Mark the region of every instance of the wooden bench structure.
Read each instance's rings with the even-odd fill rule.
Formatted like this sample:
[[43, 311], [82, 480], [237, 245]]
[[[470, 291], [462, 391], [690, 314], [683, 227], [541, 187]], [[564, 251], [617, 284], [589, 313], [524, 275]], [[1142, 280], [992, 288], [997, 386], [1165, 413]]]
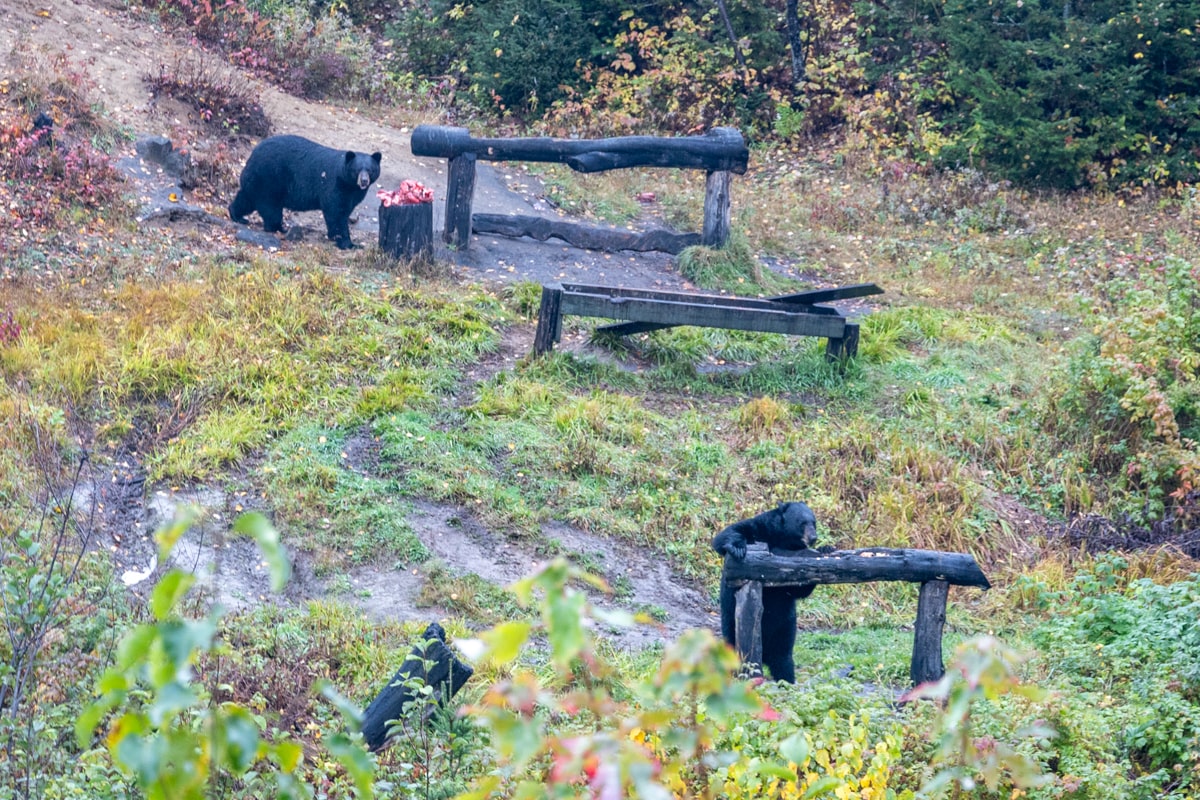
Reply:
[[[410, 137], [413, 155], [448, 159], [448, 179], [443, 240], [462, 250], [468, 247], [471, 231], [517, 237], [526, 235], [543, 241], [552, 235], [578, 247], [607, 250], [659, 250], [676, 254], [686, 247], [699, 244], [723, 247], [729, 236], [731, 173], [745, 174], [750, 153], [740, 132], [732, 128], [714, 128], [705, 135], [684, 137], [632, 136], [593, 140], [577, 140], [542, 137], [522, 138], [475, 138], [463, 127], [419, 125]], [[527, 215], [472, 214], [476, 160], [565, 163], [575, 171], [589, 173], [640, 166], [705, 169], [707, 174], [703, 232], [682, 234], [661, 230], [638, 233], [592, 227]]]
[[735, 587], [736, 609], [735, 615], [736, 647], [744, 664], [762, 667], [762, 637], [761, 630], [763, 586], [789, 586], [880, 581], [911, 581], [920, 583], [910, 676], [914, 685], [940, 679], [944, 673], [942, 641], [949, 584], [989, 589], [990, 583], [972, 556], [967, 554], [911, 549], [872, 548], [827, 552], [808, 550], [770, 553], [764, 545], [751, 545], [743, 562], [726, 557], [722, 579], [728, 587]]
[[875, 284], [860, 284], [836, 288], [813, 290], [763, 299], [723, 295], [708, 295], [575, 284], [544, 284], [534, 345], [534, 355], [540, 355], [550, 351], [561, 338], [561, 318], [566, 314], [624, 320], [621, 324], [601, 326], [598, 331], [618, 335], [626, 335], [686, 325], [823, 337], [828, 339], [826, 356], [835, 360], [856, 356], [860, 325], [850, 321], [837, 309], [819, 303], [878, 294], [884, 291]]

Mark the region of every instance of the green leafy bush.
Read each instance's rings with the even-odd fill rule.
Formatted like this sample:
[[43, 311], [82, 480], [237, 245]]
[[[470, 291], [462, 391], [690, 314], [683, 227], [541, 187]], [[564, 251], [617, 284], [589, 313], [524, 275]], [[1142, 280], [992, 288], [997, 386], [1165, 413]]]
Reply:
[[859, 10], [871, 23], [867, 38], [877, 61], [874, 80], [886, 84], [889, 71], [920, 86], [911, 96], [930, 101], [942, 135], [923, 154], [949, 166], [976, 166], [1026, 185], [1073, 188], [1085, 185], [1175, 184], [1195, 180], [1200, 173], [1194, 152], [1200, 141], [1200, 81], [1192, 67], [1200, 56], [1200, 41], [1193, 30], [1200, 15], [1200, 3], [1190, 0], [1160, 4], [1151, 11], [1141, 5], [1114, 0], [1070, 5], [1052, 0], [998, 0], [991, 2], [909, 0], [885, 7], [862, 5]]
[[1182, 501], [1200, 485], [1200, 418], [1197, 414], [1197, 374], [1200, 369], [1200, 269], [1177, 257], [1120, 255], [1107, 269], [1111, 277], [1087, 315], [1097, 320], [1090, 336], [1077, 339], [1064, 374], [1048, 385], [1043, 424], [1066, 440], [1077, 442], [1091, 469], [1114, 484], [1120, 510], [1156, 519], [1162, 516], [1169, 501]]

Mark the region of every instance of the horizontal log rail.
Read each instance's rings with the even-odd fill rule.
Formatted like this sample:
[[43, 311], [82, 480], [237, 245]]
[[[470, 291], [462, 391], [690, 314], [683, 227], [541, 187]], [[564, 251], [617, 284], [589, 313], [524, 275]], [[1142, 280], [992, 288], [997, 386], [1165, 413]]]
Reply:
[[736, 128], [717, 127], [702, 135], [681, 137], [632, 136], [601, 139], [566, 139], [546, 137], [508, 138], [475, 138], [463, 127], [418, 125], [410, 136], [413, 155], [452, 159], [471, 152], [478, 160], [564, 163], [575, 171], [589, 173], [632, 167], [692, 168], [744, 174], [748, 167], [749, 152], [742, 135]]
[[813, 550], [768, 552], [765, 547], [750, 547], [743, 562], [727, 558], [725, 565], [725, 578], [734, 584], [749, 580], [759, 581], [768, 585], [860, 583], [878, 581], [917, 581], [942, 580], [953, 585], [972, 586], [988, 590], [990, 584], [974, 558], [968, 554], [912, 549], [878, 548], [824, 552]]

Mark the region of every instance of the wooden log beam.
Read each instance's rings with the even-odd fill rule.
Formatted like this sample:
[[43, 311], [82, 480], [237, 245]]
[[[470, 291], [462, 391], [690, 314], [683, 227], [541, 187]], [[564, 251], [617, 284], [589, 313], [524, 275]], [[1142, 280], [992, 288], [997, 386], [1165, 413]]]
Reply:
[[575, 247], [612, 252], [624, 250], [641, 252], [654, 251], [677, 254], [687, 247], [700, 243], [700, 233], [679, 233], [662, 229], [640, 232], [601, 228], [527, 215], [474, 214], [471, 226], [474, 232], [514, 237], [527, 236], [542, 241], [552, 237], [560, 239]]
[[476, 156], [472, 153], [464, 153], [450, 159], [448, 167], [448, 179], [443, 240], [459, 250], [464, 250], [468, 247], [471, 233], [473, 195], [476, 177]]
[[930, 580], [922, 583], [919, 594], [917, 616], [914, 628], [914, 642], [910, 670], [910, 675], [913, 685], [939, 680], [945, 672], [942, 657], [942, 640], [946, 615], [946, 607], [949, 583], [943, 580]]
[[453, 159], [465, 153], [473, 153], [479, 160], [553, 162], [566, 164], [578, 172], [590, 173], [622, 168], [648, 166], [652, 167], [691, 168], [744, 174], [748, 166], [749, 153], [742, 134], [734, 128], [719, 127], [699, 136], [675, 137], [633, 136], [591, 140], [578, 140], [543, 137], [517, 138], [477, 138], [461, 127], [420, 125], [411, 134], [411, 148], [414, 155]]
[[754, 545], [748, 548], [745, 560], [741, 561], [726, 557], [724, 567], [724, 578], [733, 585], [747, 581], [759, 581], [767, 585], [857, 583], [875, 581], [944, 581], [956, 585], [990, 588], [990, 583], [972, 556], [968, 554], [912, 549], [878, 548], [824, 552], [809, 550], [771, 554], [764, 546]]
[[[884, 290], [875, 284], [867, 283], [834, 288], [822, 289], [769, 297], [768, 301], [809, 307], [803, 310], [807, 313], [840, 314], [836, 309], [813, 305], [813, 304], [878, 294], [882, 294]], [[641, 322], [628, 322], [602, 326], [596, 331], [621, 336], [654, 331], [674, 327], [673, 325]], [[855, 353], [858, 346], [855, 341]]]
[[709, 171], [706, 180], [706, 192], [703, 208], [702, 245], [713, 248], [722, 248], [727, 243], [731, 228], [731, 174], [727, 171]]
[[845, 320], [840, 317], [801, 313], [782, 305], [775, 309], [739, 307], [734, 303], [723, 305], [668, 301], [630, 297], [614, 297], [564, 292], [562, 300], [562, 313], [567, 314], [679, 325], [686, 325], [799, 335], [841, 338], [844, 332]]
[[735, 592], [735, 635], [736, 647], [742, 662], [746, 666], [750, 677], [762, 676], [762, 628], [761, 624], [763, 612], [762, 591], [762, 584], [755, 581], [749, 581]]
[[533, 350], [536, 357], [551, 351], [555, 342], [559, 341], [561, 337], [561, 306], [563, 294], [562, 288], [555, 286], [543, 286]]

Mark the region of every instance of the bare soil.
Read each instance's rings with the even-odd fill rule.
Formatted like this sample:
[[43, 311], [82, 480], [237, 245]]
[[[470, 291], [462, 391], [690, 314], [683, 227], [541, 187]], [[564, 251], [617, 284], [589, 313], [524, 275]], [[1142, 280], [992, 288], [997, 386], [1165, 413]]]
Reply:
[[[230, 535], [230, 523], [242, 511], [268, 505], [233, 477], [224, 486], [147, 486], [136, 456], [131, 454], [103, 467], [97, 480], [77, 492], [77, 506], [98, 509], [97, 545], [111, 551], [118, 573], [133, 592], [144, 592], [165, 566], [157, 564], [152, 532], [171, 519], [178, 503], [194, 503], [206, 509], [203, 517], [175, 547], [171, 564], [197, 574], [201, 590], [228, 610], [237, 610], [268, 602], [301, 603], [328, 593], [326, 582], [315, 577], [308, 555], [293, 542], [294, 576], [283, 597], [270, 593], [266, 567], [253, 543]], [[178, 104], [153, 101], [142, 78], [193, 50], [196, 45], [177, 40], [153, 21], [131, 15], [121, 3], [102, 0], [6, 0], [0, 8], [0, 67], [20, 53], [62, 51], [95, 82], [93, 93], [114, 122], [135, 135], [194, 136], [199, 126]], [[667, 254], [608, 254], [576, 249], [560, 243], [476, 236], [464, 253], [439, 246], [437, 256], [456, 265], [462, 278], [503, 283], [517, 280], [598, 282], [627, 286], [689, 288]], [[623, 604], [631, 610], [650, 609], [664, 621], [659, 627], [610, 633], [624, 646], [639, 647], [667, 639], [690, 627], [716, 625], [710, 596], [673, 571], [658, 552], [611, 541], [556, 522], [542, 531], [542, 540], [555, 542], [562, 553], [583, 557], [609, 581], [625, 587]], [[384, 154], [379, 187], [394, 188], [403, 179], [416, 179], [435, 189], [435, 228], [443, 217], [445, 162], [411, 156], [408, 128], [396, 128], [343, 108], [302, 100], [248, 77], [277, 133], [298, 134], [331, 146]], [[472, 573], [501, 586], [527, 574], [543, 563], [532, 542], [514, 542], [480, 524], [468, 509], [418, 502], [408, 521], [436, 557], [457, 574]], [[143, 220], [181, 220], [210, 229], [204, 240], [214, 247], [243, 247], [223, 206], [230, 198], [189, 197], [159, 166], [141, 161], [131, 143], [115, 154], [141, 203]], [[416, 605], [424, 577], [419, 567], [370, 567], [356, 568], [348, 574], [351, 590], [341, 596], [378, 619], [437, 620], [445, 611]], [[483, 212], [562, 216], [545, 202], [537, 179], [479, 164], [474, 207]], [[469, 373], [467, 381], [483, 380], [528, 351], [530, 331], [509, 332], [501, 352]], [[356, 212], [351, 234], [359, 244], [374, 240], [378, 230], [377, 205], [371, 196]], [[286, 219], [323, 241], [324, 225], [318, 212], [291, 214]], [[596, 597], [601, 606], [621, 605], [616, 599]], [[565, 348], [588, 346], [567, 336]], [[277, 245], [285, 251], [295, 243], [282, 240]]]

